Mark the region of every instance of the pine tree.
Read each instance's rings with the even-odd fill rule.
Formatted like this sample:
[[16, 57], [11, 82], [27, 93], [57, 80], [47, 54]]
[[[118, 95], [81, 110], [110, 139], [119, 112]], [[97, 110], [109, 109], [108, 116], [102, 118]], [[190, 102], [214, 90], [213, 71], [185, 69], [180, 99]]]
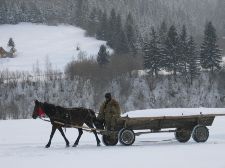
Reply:
[[40, 11], [37, 7], [35, 3], [30, 3], [29, 8], [28, 7], [26, 13], [27, 15], [27, 19], [30, 21], [28, 22], [37, 23], [39, 22], [39, 23], [43, 21], [42, 15]]
[[117, 41], [116, 42], [115, 38], [117, 27], [116, 28], [117, 24], [116, 26], [117, 18], [116, 13], [114, 7], [111, 11], [109, 21], [109, 25], [110, 29], [108, 31], [108, 36], [109, 34], [108, 38], [107, 43], [111, 48], [115, 48], [115, 44]]
[[95, 36], [96, 35], [99, 21], [98, 17], [97, 10], [98, 9], [94, 8], [93, 9], [89, 15], [88, 19], [88, 23], [87, 30], [88, 35], [93, 36]]
[[187, 70], [188, 58], [188, 53], [187, 53], [188, 51], [187, 46], [188, 48], [188, 43], [187, 34], [186, 27], [187, 26], [183, 25], [181, 33], [179, 37], [179, 51], [180, 59], [179, 63], [180, 63], [179, 67], [180, 67], [179, 71], [183, 74], [186, 79], [187, 79], [187, 74], [188, 68]]
[[24, 22], [28, 22], [28, 16], [27, 15], [28, 11], [27, 13], [28, 10], [26, 6], [25, 2], [22, 2], [20, 8], [21, 12], [21, 16], [19, 17], [18, 21]]
[[118, 41], [115, 43], [116, 47], [116, 53], [123, 54], [125, 54], [129, 52], [128, 42], [125, 34], [123, 30], [119, 31], [119, 32], [117, 36], [119, 37], [115, 39]]
[[7, 13], [6, 15], [7, 11], [7, 5], [5, 1], [2, 1], [0, 7], [0, 24], [3, 24], [7, 23]]
[[12, 38], [10, 38], [8, 42], [7, 46], [11, 48], [15, 48], [15, 44]]
[[187, 64], [187, 68], [189, 73], [190, 79], [190, 83], [192, 84], [194, 78], [196, 78], [199, 74], [199, 68], [200, 60], [199, 56], [196, 51], [196, 45], [192, 36], [190, 36], [187, 43], [187, 57], [188, 55]]
[[144, 68], [148, 70], [153, 74], [154, 73], [157, 77], [158, 75], [158, 71], [160, 71], [161, 59], [161, 54], [159, 38], [154, 28], [152, 28], [151, 31], [151, 37], [150, 41], [146, 43], [143, 50], [144, 54]]
[[165, 46], [168, 33], [168, 30], [167, 25], [165, 21], [165, 19], [161, 24], [159, 28], [158, 29], [159, 43], [159, 47], [161, 52], [161, 56], [160, 67], [165, 70], [167, 69], [166, 66], [168, 64], [166, 56], [164, 53], [166, 47]]
[[8, 56], [13, 57], [16, 51], [15, 46], [15, 44], [12, 38], [10, 38], [7, 45], [10, 49], [10, 54], [9, 52], [10, 55]]
[[106, 11], [104, 11], [104, 13], [100, 16], [99, 20], [100, 20], [98, 27], [98, 29], [96, 35], [97, 39], [103, 40], [107, 41], [108, 39], [108, 21]]
[[107, 64], [108, 62], [109, 64], [109, 55], [106, 49], [106, 46], [105, 45], [101, 45], [98, 53], [97, 60], [98, 64], [101, 66], [103, 66]]
[[150, 53], [149, 55], [150, 49], [150, 40], [146, 40], [143, 45], [142, 52], [143, 50], [143, 65], [145, 70], [149, 70], [151, 68], [150, 64], [151, 66], [150, 57]]
[[89, 11], [88, 2], [87, 4], [85, 0], [77, 0], [76, 5], [76, 14], [75, 12], [76, 18], [75, 23], [79, 26], [83, 28], [86, 28], [87, 27], [87, 23], [86, 23], [88, 16], [88, 12], [89, 14], [88, 9]]
[[168, 30], [167, 25], [165, 20], [164, 19], [159, 28], [159, 39], [161, 44], [164, 44], [166, 40]]
[[136, 46], [135, 48], [136, 42], [136, 37], [135, 26], [134, 28], [135, 24], [133, 18], [130, 12], [129, 13], [127, 16], [127, 17], [125, 25], [125, 30], [126, 36], [128, 41], [129, 51], [135, 54], [136, 52]]
[[168, 71], [173, 71], [174, 76], [176, 76], [177, 72], [180, 68], [179, 67], [179, 60], [180, 62], [179, 53], [179, 40], [176, 28], [173, 24], [169, 29], [165, 43], [163, 50], [163, 61], [162, 59], [163, 64], [162, 66]]
[[122, 26], [121, 20], [121, 16], [118, 14], [116, 18], [115, 29], [114, 35], [115, 33], [114, 39], [113, 37], [114, 48], [116, 52], [116, 53], [123, 54], [128, 53], [129, 51], [128, 41]]
[[210, 69], [211, 72], [214, 72], [215, 69], [221, 69], [220, 64], [222, 61], [222, 56], [221, 51], [218, 46], [217, 43], [217, 39], [216, 30], [213, 25], [212, 22], [208, 22], [205, 27], [204, 35], [204, 39], [201, 46], [200, 54], [201, 60], [201, 64], [202, 68], [209, 69]]

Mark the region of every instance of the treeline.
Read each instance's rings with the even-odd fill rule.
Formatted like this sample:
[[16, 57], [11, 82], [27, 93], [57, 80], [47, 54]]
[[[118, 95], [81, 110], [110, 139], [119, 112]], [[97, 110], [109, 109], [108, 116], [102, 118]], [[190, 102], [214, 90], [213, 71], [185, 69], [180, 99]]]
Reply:
[[[114, 49], [115, 52], [122, 53], [135, 52], [135, 47], [137, 44], [137, 27], [134, 22], [134, 18], [130, 13], [122, 18], [121, 14], [117, 13], [114, 8], [107, 9], [107, 10], [103, 11], [99, 8], [89, 4], [89, 2], [85, 0], [70, 1], [64, 2], [51, 2], [40, 0], [40, 3], [34, 3], [33, 1], [27, 2], [22, 0], [17, 2], [17, 3], [9, 1], [3, 0], [0, 6], [0, 24], [15, 24], [21, 22], [41, 23], [54, 24], [65, 23], [75, 25], [81, 27], [87, 31], [87, 35], [96, 37], [98, 39], [107, 41], [107, 45]], [[111, 10], [111, 13], [108, 11]]]
[[[219, 34], [224, 36], [224, 22], [225, 14], [224, 10], [225, 6], [224, 0], [216, 0], [212, 1], [206, 0], [200, 0], [196, 1], [192, 0], [181, 0], [177, 1], [173, 0], [172, 1], [164, 0], [154, 0], [149, 1], [143, 0], [130, 1], [124, 0], [106, 0], [102, 1], [98, 0], [28, 0], [0, 0], [0, 24], [14, 24], [20, 22], [46, 23], [51, 24], [65, 23], [73, 25], [83, 18], [85, 23], [88, 16], [94, 7], [103, 11], [105, 10], [109, 15], [112, 8], [116, 9], [116, 12], [121, 14], [124, 21], [129, 11], [131, 11], [140, 32], [144, 37], [150, 29], [150, 26], [155, 25], [153, 26], [159, 25], [164, 18], [168, 23], [172, 23], [178, 25], [187, 24], [187, 29], [195, 35], [199, 35], [201, 32], [206, 20], [213, 20]], [[82, 15], [77, 15], [81, 13], [82, 11]]]
[[125, 19], [122, 19], [120, 14], [116, 13], [114, 7], [111, 11], [109, 16], [108, 16], [106, 11], [101, 11], [100, 9], [94, 8], [90, 13], [86, 25], [82, 26], [87, 30], [87, 34], [91, 36], [95, 36], [97, 39], [107, 41], [107, 45], [113, 49], [116, 53], [123, 54], [127, 53], [134, 54], [136, 53], [137, 37], [137, 31], [133, 17], [131, 13], [129, 13]]
[[217, 39], [216, 30], [213, 25], [212, 22], [208, 22], [205, 27], [204, 36], [201, 46], [198, 48], [193, 37], [187, 33], [185, 24], [179, 32], [174, 24], [168, 28], [164, 21], [157, 30], [153, 26], [150, 34], [150, 39], [145, 40], [143, 48], [144, 58], [144, 69], [149, 70], [149, 73], [157, 77], [159, 72], [163, 70], [163, 71], [170, 72], [175, 76], [179, 73], [188, 81], [188, 80], [192, 83], [193, 79], [198, 76], [200, 70], [209, 70], [212, 72], [221, 68], [222, 56], [221, 51], [217, 44]]
[[[208, 71], [212, 72], [220, 70], [222, 65], [222, 53], [217, 44], [217, 39], [216, 30], [211, 22], [208, 22], [205, 26], [204, 36], [201, 44], [197, 45], [193, 36], [188, 33], [184, 24], [179, 31], [176, 26], [172, 24], [169, 29], [165, 21], [157, 28], [152, 27], [149, 38], [144, 38], [141, 53], [139, 50], [138, 54], [132, 56], [131, 50], [123, 50], [124, 52], [117, 50], [114, 54], [110, 56], [106, 49], [106, 46], [102, 45], [99, 50], [97, 57], [97, 60], [83, 60], [74, 61], [67, 66], [66, 73], [72, 78], [77, 75], [82, 77], [86, 76], [93, 77], [101, 76], [101, 78], [112, 76], [110, 77], [112, 78], [116, 76], [112, 73], [119, 75], [126, 72], [131, 72], [140, 69], [144, 69], [152, 76], [158, 77], [159, 73], [163, 73], [165, 72], [173, 75], [176, 81], [177, 75], [181, 76], [192, 85], [194, 78], [197, 78], [201, 71]], [[112, 34], [105, 30], [98, 34], [102, 37], [108, 37], [104, 34]], [[112, 10], [110, 19], [115, 15], [114, 9]], [[115, 38], [115, 44], [121, 42]], [[108, 43], [110, 46], [110, 41]]]
[[[6, 72], [0, 72], [0, 119], [8, 119], [31, 118], [32, 113], [34, 106], [33, 100], [37, 99], [65, 107], [85, 107], [93, 109], [98, 112], [101, 102], [104, 101], [104, 93], [108, 92], [112, 92], [113, 96], [119, 101], [123, 112], [140, 109], [156, 108], [189, 107], [225, 107], [225, 81], [224, 83], [225, 74], [224, 70], [219, 72], [215, 72], [213, 75], [208, 72], [203, 72], [199, 75], [198, 79], [194, 80], [192, 85], [187, 84], [181, 76], [177, 76], [177, 81], [175, 81], [171, 75], [161, 76], [158, 78], [153, 78], [149, 76], [141, 76], [134, 74], [123, 73], [123, 75], [117, 76], [106, 81], [105, 82], [106, 76], [101, 76], [106, 71], [99, 71], [100, 73], [96, 77], [91, 75], [91, 78], [88, 77], [88, 73], [84, 72], [86, 76], [76, 76], [72, 79], [60, 74], [48, 74], [47, 72], [42, 74], [15, 73], [4, 71]], [[77, 68], [77, 74], [82, 73], [82, 69]], [[97, 74], [92, 72], [90, 66], [90, 72], [93, 74]], [[116, 69], [113, 74], [117, 73]]]

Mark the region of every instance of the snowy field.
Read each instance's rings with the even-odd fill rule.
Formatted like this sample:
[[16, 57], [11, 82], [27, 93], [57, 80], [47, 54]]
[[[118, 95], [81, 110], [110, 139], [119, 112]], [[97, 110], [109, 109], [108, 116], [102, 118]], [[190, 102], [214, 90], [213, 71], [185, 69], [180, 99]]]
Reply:
[[[78, 53], [81, 51], [86, 53], [88, 57], [96, 57], [99, 50], [100, 45], [107, 43], [104, 41], [100, 41], [90, 37], [85, 37], [85, 31], [79, 28], [72, 26], [66, 25], [50, 26], [39, 24], [23, 23], [15, 25], [0, 25], [0, 46], [7, 50], [7, 44], [10, 37], [12, 37], [15, 43], [17, 51], [17, 57], [12, 59], [13, 58], [8, 58], [0, 59], [0, 70], [6, 69], [6, 66], [9, 70], [26, 71], [32, 71], [34, 66], [39, 65], [39, 68], [44, 69], [46, 68], [46, 60], [50, 61], [54, 69], [64, 70], [66, 64], [74, 59], [77, 59]], [[77, 45], [81, 49], [77, 51]]]
[[[212, 127], [209, 127], [210, 137], [206, 143], [197, 143], [192, 140], [186, 143], [180, 143], [175, 140], [173, 133], [169, 133], [145, 135], [137, 137], [135, 143], [131, 146], [126, 147], [118, 144], [117, 146], [109, 147], [103, 145], [97, 148], [94, 136], [92, 134], [85, 132], [81, 138], [79, 146], [75, 148], [71, 147], [65, 149], [65, 143], [59, 132], [56, 132], [52, 142], [52, 146], [47, 149], [44, 147], [48, 140], [50, 133], [51, 125], [38, 119], [33, 121], [33, 119], [0, 121], [0, 130], [1, 134], [0, 139], [0, 161], [1, 167], [8, 168], [13, 168], [17, 167], [26, 168], [54, 167], [54, 168], [77, 167], [89, 167], [126, 168], [135, 168], [139, 167], [144, 168], [163, 168], [167, 167], [172, 168], [225, 168], [225, 163], [224, 159], [225, 151], [225, 117], [217, 117], [214, 122]], [[67, 138], [70, 140], [70, 144], [73, 144], [77, 136], [77, 129], [67, 129], [66, 134]]]

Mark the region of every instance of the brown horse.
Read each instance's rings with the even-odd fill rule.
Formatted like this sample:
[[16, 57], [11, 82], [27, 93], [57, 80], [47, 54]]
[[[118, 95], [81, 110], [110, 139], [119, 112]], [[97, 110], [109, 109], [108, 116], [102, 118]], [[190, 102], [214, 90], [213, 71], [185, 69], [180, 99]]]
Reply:
[[[64, 133], [62, 127], [70, 127], [70, 125], [75, 125], [79, 127], [82, 127], [84, 123], [90, 128], [94, 128], [94, 123], [96, 119], [96, 117], [94, 111], [90, 109], [82, 108], [65, 108], [44, 102], [45, 103], [40, 102], [37, 100], [35, 100], [35, 105], [34, 110], [32, 116], [33, 119], [35, 119], [39, 116], [40, 117], [43, 115], [47, 115], [50, 119], [50, 121], [52, 125], [52, 130], [50, 136], [50, 138], [46, 146], [45, 145], [46, 148], [50, 147], [52, 139], [57, 128], [59, 130], [63, 137], [66, 143], [66, 146], [69, 147], [69, 142]], [[73, 146], [75, 148], [78, 144], [83, 132], [82, 128], [78, 128], [79, 134]], [[96, 138], [97, 144], [97, 146], [100, 146], [100, 141], [95, 130], [93, 130], [93, 132]], [[64, 123], [62, 124], [64, 125], [60, 124], [59, 123]]]

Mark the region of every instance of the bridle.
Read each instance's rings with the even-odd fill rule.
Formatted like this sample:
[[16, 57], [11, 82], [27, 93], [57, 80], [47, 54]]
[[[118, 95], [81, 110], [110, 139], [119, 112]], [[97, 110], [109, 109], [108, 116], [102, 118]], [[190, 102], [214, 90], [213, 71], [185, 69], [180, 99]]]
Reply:
[[38, 117], [44, 117], [46, 114], [42, 108], [43, 107], [38, 107], [37, 112]]
[[44, 121], [50, 122], [51, 121], [44, 118], [46, 115], [46, 114], [42, 108], [43, 107], [38, 107], [37, 112], [37, 114], [38, 118]]

